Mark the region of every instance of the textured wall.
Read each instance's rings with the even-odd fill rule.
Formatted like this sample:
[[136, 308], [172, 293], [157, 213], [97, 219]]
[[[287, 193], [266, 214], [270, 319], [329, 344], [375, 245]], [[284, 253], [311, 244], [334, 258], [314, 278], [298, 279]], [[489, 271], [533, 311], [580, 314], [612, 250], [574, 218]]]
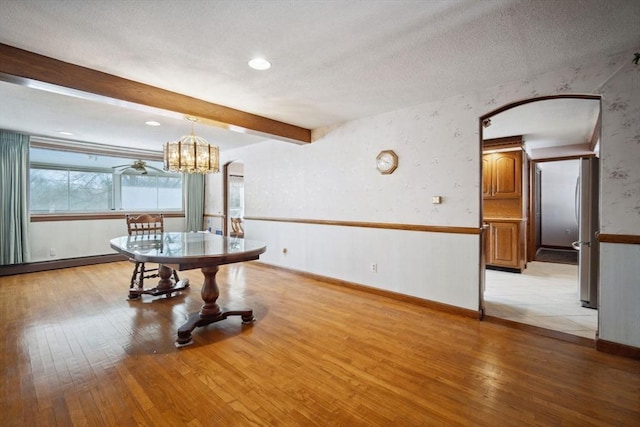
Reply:
[[[223, 159], [241, 159], [245, 162], [246, 210], [248, 216], [345, 220], [480, 227], [480, 158], [478, 120], [480, 116], [512, 102], [544, 95], [576, 93], [603, 94], [602, 166], [602, 233], [639, 234], [640, 226], [640, 120], [639, 70], [631, 62], [633, 51], [612, 56], [597, 58], [552, 72], [449, 98], [314, 131], [314, 143], [304, 147], [273, 141], [223, 153]], [[269, 251], [264, 258], [270, 262], [381, 288], [414, 294], [417, 288], [421, 297], [473, 309], [479, 305], [479, 239], [475, 236], [441, 235], [395, 231], [355, 234], [343, 227], [316, 232], [316, 226], [302, 225], [292, 228], [281, 223], [247, 222], [247, 237], [258, 236], [268, 242]], [[622, 268], [622, 276], [612, 274], [613, 264], [607, 264], [605, 256], [602, 266], [601, 294], [605, 300], [632, 298], [639, 284], [625, 279], [625, 266], [615, 265], [616, 270]], [[616, 312], [613, 306], [603, 307], [600, 313], [603, 339], [615, 340], [637, 326], [630, 323], [640, 310], [640, 304], [635, 304], [631, 314]], [[399, 168], [393, 175], [382, 176], [375, 169], [375, 156], [382, 149], [394, 149], [399, 155]], [[210, 206], [216, 212], [220, 190], [218, 177], [210, 177]], [[391, 272], [382, 279], [365, 273], [372, 261], [382, 263], [378, 267]], [[287, 239], [299, 242], [287, 256], [279, 255]], [[627, 328], [616, 336], [607, 336], [613, 324]], [[437, 248], [416, 243], [413, 234], [426, 241], [437, 242]], [[431, 205], [432, 195], [444, 196], [444, 204]], [[402, 263], [404, 270], [393, 269], [393, 263]], [[323, 233], [330, 233], [334, 240], [327, 241]], [[336, 250], [326, 247], [336, 244]]]
[[[248, 213], [255, 215], [466, 226], [477, 226], [479, 222], [479, 182], [478, 117], [503, 105], [519, 100], [542, 95], [576, 93], [603, 94], [603, 134], [602, 138], [603, 196], [602, 233], [634, 234], [640, 229], [640, 151], [640, 67], [631, 65], [631, 51], [621, 54], [514, 82], [442, 100], [314, 131], [314, 144], [299, 146], [273, 141], [249, 147], [248, 151], [259, 151], [260, 161], [252, 165], [255, 175], [261, 177], [259, 184], [248, 181]], [[399, 168], [391, 176], [381, 176], [375, 169], [375, 156], [382, 149], [394, 149], [399, 156]], [[235, 150], [222, 154], [228, 159], [244, 158], [246, 150]], [[431, 195], [444, 196], [444, 204], [435, 206], [431, 204]]]
[[601, 151], [602, 167], [602, 202], [601, 209], [602, 233], [638, 234], [640, 229], [640, 144], [640, 65], [632, 65], [633, 51], [627, 52], [582, 63], [553, 72], [535, 76], [523, 81], [514, 82], [482, 90], [480, 94], [481, 104], [477, 108], [484, 113], [514, 101], [543, 95], [564, 94], [603, 94]]
[[626, 63], [631, 55], [621, 55], [616, 63], [622, 62], [624, 66], [617, 75], [612, 78], [604, 88], [603, 106], [602, 155], [601, 187], [602, 201], [601, 207], [602, 233], [621, 234], [640, 234], [640, 65], [631, 66]]

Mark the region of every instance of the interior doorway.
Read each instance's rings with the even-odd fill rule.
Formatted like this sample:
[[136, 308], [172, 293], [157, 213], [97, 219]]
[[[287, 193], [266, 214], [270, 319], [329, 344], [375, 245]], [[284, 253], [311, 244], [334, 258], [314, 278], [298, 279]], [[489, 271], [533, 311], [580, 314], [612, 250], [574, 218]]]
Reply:
[[244, 214], [245, 210], [244, 177], [244, 163], [240, 161], [233, 161], [224, 165], [224, 195], [223, 199], [224, 209], [224, 217], [223, 234], [226, 236], [244, 238]]
[[535, 168], [535, 174], [531, 174], [532, 181], [530, 185], [532, 193], [530, 215], [529, 221], [534, 221], [528, 229], [535, 230], [535, 234], [529, 237], [528, 261], [537, 261], [578, 265], [578, 251], [573, 244], [579, 240], [579, 210], [577, 194], [580, 172], [580, 159], [570, 159], [558, 160], [557, 159], [531, 161], [532, 168]]
[[[519, 136], [523, 142], [524, 161], [522, 183], [523, 202], [528, 203], [520, 222], [524, 238], [510, 249], [526, 259], [525, 268], [519, 273], [483, 264], [480, 283], [481, 310], [484, 315], [578, 336], [594, 339], [597, 331], [597, 298], [591, 305], [596, 309], [583, 308], [580, 282], [590, 275], [591, 293], [597, 292], [597, 270], [584, 272], [579, 267], [597, 266], [598, 245], [590, 245], [599, 224], [590, 223], [592, 228], [577, 237], [580, 227], [575, 222], [574, 207], [583, 212], [583, 217], [577, 222], [585, 222], [584, 212], [597, 206], [599, 195], [589, 202], [589, 208], [575, 204], [576, 177], [569, 177], [569, 194], [564, 190], [555, 196], [546, 189], [549, 199], [545, 200], [545, 171], [552, 184], [559, 175], [566, 175], [568, 163], [558, 167], [560, 161], [573, 161], [572, 168], [583, 159], [596, 158], [599, 146], [600, 96], [564, 95], [531, 99], [507, 105], [480, 118], [480, 142], [482, 148], [485, 140], [502, 139]], [[545, 259], [541, 249], [574, 256], [578, 253], [571, 244], [588, 247], [577, 262], [561, 262], [561, 258]], [[551, 196], [561, 201], [564, 207], [554, 203]], [[489, 254], [483, 253], [482, 260], [491, 260]], [[490, 244], [482, 246], [485, 253]], [[510, 218], [511, 223], [519, 222]], [[545, 209], [547, 221], [545, 228]]]

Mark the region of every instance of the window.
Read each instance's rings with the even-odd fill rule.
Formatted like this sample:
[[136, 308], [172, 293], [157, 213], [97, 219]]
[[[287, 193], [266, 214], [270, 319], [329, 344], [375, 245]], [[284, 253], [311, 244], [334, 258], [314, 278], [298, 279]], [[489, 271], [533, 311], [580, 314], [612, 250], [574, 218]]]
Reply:
[[123, 174], [121, 177], [121, 199], [122, 209], [129, 210], [136, 210], [149, 209], [150, 205], [162, 210], [182, 209], [182, 182], [181, 177], [175, 177], [147, 175], [139, 175]]
[[113, 183], [112, 174], [103, 172], [97, 172], [49, 169], [40, 166], [32, 167], [30, 171], [30, 198], [31, 204], [30, 211], [35, 212], [50, 212], [71, 211], [75, 212], [88, 211], [106, 211], [112, 209], [113, 203]]
[[162, 165], [160, 161], [133, 159], [104, 155], [36, 148], [32, 147], [30, 151], [30, 212], [35, 213], [70, 213], [103, 212], [123, 210], [130, 211], [181, 211], [183, 207], [183, 191], [181, 174], [169, 173], [161, 170]]

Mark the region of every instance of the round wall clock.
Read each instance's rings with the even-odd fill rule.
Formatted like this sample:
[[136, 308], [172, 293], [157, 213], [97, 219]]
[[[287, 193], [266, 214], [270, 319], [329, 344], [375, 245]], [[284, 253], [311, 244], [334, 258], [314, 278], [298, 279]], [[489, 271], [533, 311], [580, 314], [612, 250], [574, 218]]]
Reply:
[[393, 150], [382, 150], [376, 158], [376, 162], [377, 168], [382, 174], [389, 174], [393, 173], [396, 169], [398, 165], [398, 157]]

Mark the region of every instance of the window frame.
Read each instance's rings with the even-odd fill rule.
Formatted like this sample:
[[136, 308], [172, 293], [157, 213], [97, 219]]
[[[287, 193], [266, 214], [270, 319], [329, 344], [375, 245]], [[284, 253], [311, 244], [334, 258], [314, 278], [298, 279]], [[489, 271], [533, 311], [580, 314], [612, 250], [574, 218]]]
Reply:
[[[80, 167], [71, 167], [55, 164], [36, 162], [30, 162], [29, 167], [30, 183], [29, 192], [31, 192], [31, 170], [38, 169], [48, 171], [59, 171], [67, 173], [67, 185], [69, 185], [69, 175], [71, 172], [112, 174], [112, 170], [107, 170], [107, 168], [91, 168], [79, 166]], [[108, 210], [84, 211], [76, 211], [70, 210], [66, 211], [62, 210], [56, 211], [53, 213], [64, 214], [65, 212], [72, 213], [94, 213], [109, 212], [116, 209], [110, 209]], [[116, 194], [113, 177], [112, 175], [112, 181], [111, 186], [112, 186], [110, 198], [113, 200], [113, 204], [115, 207], [115, 202], [114, 198]], [[44, 214], [47, 212], [40, 210], [32, 212], [31, 199], [29, 196], [29, 212], [35, 214]], [[68, 194], [67, 202], [70, 202], [70, 195]]]
[[[121, 173], [114, 172], [113, 168], [97, 167], [71, 166], [41, 162], [33, 162], [29, 161], [29, 169], [36, 168], [43, 169], [82, 172], [92, 172], [109, 173], [113, 175], [112, 188], [113, 206], [111, 210], [89, 212], [77, 211], [65, 212], [61, 211], [53, 212], [30, 212], [30, 222], [115, 219], [123, 219], [127, 213], [146, 212], [163, 213], [166, 218], [179, 218], [185, 216], [184, 196], [185, 190], [185, 183], [184, 176], [182, 176], [182, 196], [180, 209], [160, 209], [126, 210], [121, 208], [121, 201], [117, 201], [115, 197], [121, 197], [121, 188], [115, 188], [119, 185]], [[162, 154], [157, 152], [121, 147], [84, 143], [80, 142], [55, 140], [33, 137], [29, 148], [34, 148], [113, 157], [127, 159], [138, 159], [148, 161], [162, 161]]]

